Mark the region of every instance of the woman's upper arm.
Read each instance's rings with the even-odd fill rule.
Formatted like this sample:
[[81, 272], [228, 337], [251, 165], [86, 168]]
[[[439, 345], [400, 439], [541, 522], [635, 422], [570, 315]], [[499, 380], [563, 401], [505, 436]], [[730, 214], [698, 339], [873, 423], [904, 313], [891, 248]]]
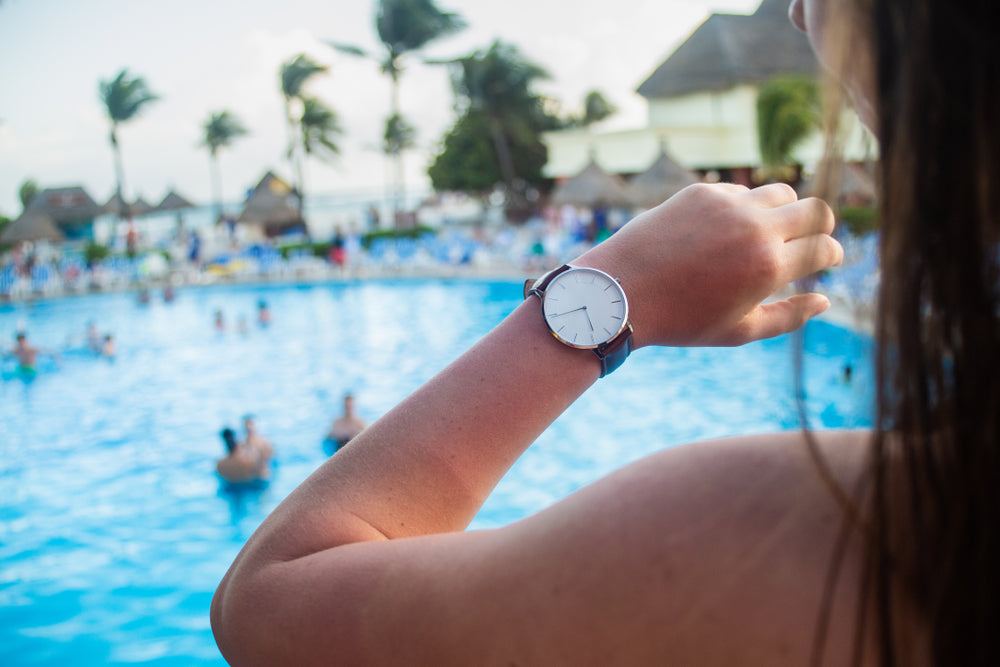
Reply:
[[[225, 605], [236, 605], [243, 618], [219, 645], [233, 664], [649, 664], [714, 664], [740, 657], [774, 663], [801, 664], [813, 632], [812, 622], [821, 602], [818, 593], [837, 523], [835, 506], [815, 501], [815, 478], [795, 479], [790, 470], [809, 471], [799, 464], [774, 466], [770, 455], [733, 443], [704, 443], [662, 453], [624, 469], [535, 516], [503, 529], [351, 544], [255, 569], [251, 579], [220, 595], [213, 613], [226, 613]], [[797, 497], [798, 508], [785, 501]]]

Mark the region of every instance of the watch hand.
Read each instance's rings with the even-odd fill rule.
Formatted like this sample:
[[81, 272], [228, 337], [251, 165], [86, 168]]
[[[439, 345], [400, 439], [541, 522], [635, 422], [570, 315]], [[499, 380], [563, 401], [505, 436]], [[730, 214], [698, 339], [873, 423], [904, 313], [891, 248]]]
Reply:
[[584, 314], [586, 315], [590, 331], [594, 331], [594, 328], [591, 320], [589, 317], [586, 306], [583, 306]]
[[582, 310], [586, 311], [586, 306], [582, 306], [572, 310], [561, 313], [550, 315], [550, 317], [559, 317], [575, 312]]

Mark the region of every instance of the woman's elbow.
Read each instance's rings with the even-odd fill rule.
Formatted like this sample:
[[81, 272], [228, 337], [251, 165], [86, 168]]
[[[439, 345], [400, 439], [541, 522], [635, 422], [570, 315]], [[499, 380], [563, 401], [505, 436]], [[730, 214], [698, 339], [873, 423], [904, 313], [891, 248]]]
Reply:
[[211, 626], [218, 648], [230, 665], [239, 666], [259, 664], [265, 664], [262, 647], [257, 645], [262, 634], [259, 630], [265, 622], [260, 613], [261, 606], [251, 603], [252, 594], [248, 594], [246, 582], [230, 570], [217, 588], [211, 604], [210, 615]]

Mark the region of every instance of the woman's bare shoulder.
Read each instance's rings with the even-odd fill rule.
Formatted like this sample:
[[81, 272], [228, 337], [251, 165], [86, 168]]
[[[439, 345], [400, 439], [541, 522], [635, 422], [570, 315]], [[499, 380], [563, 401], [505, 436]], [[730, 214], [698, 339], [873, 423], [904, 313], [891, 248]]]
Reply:
[[[592, 641], [595, 649], [613, 650], [621, 664], [643, 664], [664, 659], [671, 664], [806, 664], [819, 636], [816, 623], [822, 609], [829, 608], [827, 664], [848, 664], [856, 619], [862, 557], [858, 532], [848, 529], [845, 554], [831, 601], [823, 596], [846, 515], [817, 468], [817, 463], [802, 433], [786, 433], [697, 443], [667, 450], [624, 468], [544, 512], [507, 530], [496, 558], [507, 561], [502, 574], [486, 574], [484, 581], [498, 590], [509, 588], [531, 596], [538, 607], [552, 603], [552, 590], [574, 600], [571, 613], [548, 615], [549, 632], [570, 642]], [[864, 431], [813, 433], [815, 447], [833, 482], [851, 497], [863, 475], [869, 436]], [[531, 586], [541, 568], [547, 587]]]

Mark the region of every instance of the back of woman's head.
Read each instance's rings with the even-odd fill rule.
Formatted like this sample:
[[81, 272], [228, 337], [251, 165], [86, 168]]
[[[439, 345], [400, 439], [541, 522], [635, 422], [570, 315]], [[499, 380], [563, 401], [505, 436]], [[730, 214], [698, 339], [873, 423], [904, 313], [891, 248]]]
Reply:
[[877, 605], [883, 662], [906, 663], [905, 635], [915, 627], [893, 612], [899, 606], [916, 610], [917, 627], [928, 633], [935, 664], [1000, 664], [1000, 654], [991, 633], [1000, 621], [1000, 534], [993, 513], [1000, 503], [1000, 328], [998, 324], [998, 239], [1000, 216], [1000, 50], [994, 42], [996, 4], [988, 0], [855, 0], [869, 24], [874, 43], [877, 130], [881, 150], [880, 185], [882, 276], [877, 330], [879, 395], [873, 493], [872, 598]]
[[238, 445], [235, 432], [233, 429], [226, 427], [220, 432], [220, 436], [223, 440], [228, 452], [233, 452]]

